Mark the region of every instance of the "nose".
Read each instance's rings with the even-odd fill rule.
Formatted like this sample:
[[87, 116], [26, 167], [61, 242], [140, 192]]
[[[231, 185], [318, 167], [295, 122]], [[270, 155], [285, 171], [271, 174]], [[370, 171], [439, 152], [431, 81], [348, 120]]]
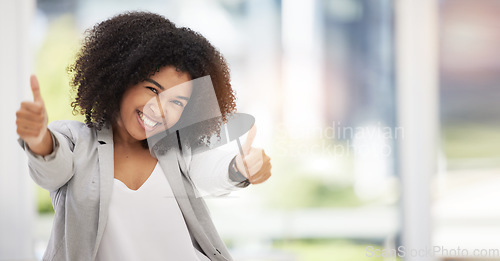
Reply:
[[162, 110], [163, 109], [162, 106], [161, 102], [158, 98], [150, 101], [146, 106], [146, 110], [150, 112], [151, 113], [150, 115], [156, 119], [161, 119], [164, 113]]

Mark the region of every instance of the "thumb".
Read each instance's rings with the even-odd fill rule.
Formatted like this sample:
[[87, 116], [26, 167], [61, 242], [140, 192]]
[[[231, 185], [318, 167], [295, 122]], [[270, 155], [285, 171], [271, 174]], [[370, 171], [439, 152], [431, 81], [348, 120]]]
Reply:
[[242, 147], [243, 151], [246, 154], [244, 155], [248, 155], [251, 149], [252, 144], [255, 138], [257, 129], [255, 123], [249, 131], [245, 142]]
[[40, 90], [39, 83], [36, 76], [35, 75], [31, 75], [30, 79], [31, 89], [33, 94], [33, 98], [35, 102], [39, 102], [43, 103], [43, 100], [41, 96]]

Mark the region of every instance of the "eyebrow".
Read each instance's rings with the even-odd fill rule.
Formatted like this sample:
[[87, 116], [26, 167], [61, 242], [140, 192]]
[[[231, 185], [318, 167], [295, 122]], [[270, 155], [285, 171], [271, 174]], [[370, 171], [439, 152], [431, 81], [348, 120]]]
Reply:
[[189, 98], [184, 96], [176, 96], [177, 98], [185, 100], [186, 102], [189, 101]]
[[[165, 90], [165, 88], [155, 81], [151, 79], [146, 79], [145, 81], [149, 82], [155, 85], [163, 91]], [[181, 96], [176, 96], [177, 98], [185, 100], [186, 102], [189, 101], [189, 97]]]
[[165, 90], [165, 88], [155, 81], [151, 79], [147, 79], [144, 81], [147, 81], [155, 85], [162, 90]]

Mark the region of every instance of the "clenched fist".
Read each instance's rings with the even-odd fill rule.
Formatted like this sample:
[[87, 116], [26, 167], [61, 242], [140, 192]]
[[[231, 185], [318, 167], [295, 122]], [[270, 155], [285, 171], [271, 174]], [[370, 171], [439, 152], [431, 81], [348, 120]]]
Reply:
[[249, 179], [250, 183], [254, 184], [258, 184], [263, 182], [267, 180], [271, 175], [271, 166], [270, 157], [266, 154], [262, 148], [255, 148], [251, 146], [256, 135], [256, 129], [255, 124], [249, 132], [246, 140], [242, 147], [242, 150], [244, 155], [238, 154], [236, 158], [236, 164], [238, 171], [242, 173], [245, 177]]
[[33, 152], [42, 156], [50, 154], [52, 151], [52, 139], [47, 127], [48, 119], [44, 103], [40, 91], [39, 83], [35, 75], [32, 75], [30, 79], [31, 88], [33, 95], [33, 101], [25, 101], [21, 103], [21, 107], [16, 113], [16, 118], [17, 132], [20, 138], [24, 140], [31, 150]]

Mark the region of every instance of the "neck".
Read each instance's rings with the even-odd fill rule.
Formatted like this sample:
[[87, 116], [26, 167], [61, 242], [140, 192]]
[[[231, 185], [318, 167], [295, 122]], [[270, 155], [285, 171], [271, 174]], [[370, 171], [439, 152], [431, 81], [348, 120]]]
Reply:
[[113, 141], [115, 145], [130, 147], [143, 147], [141, 141], [136, 139], [129, 135], [127, 131], [123, 127], [118, 124], [120, 123], [116, 123], [112, 125], [113, 137]]

